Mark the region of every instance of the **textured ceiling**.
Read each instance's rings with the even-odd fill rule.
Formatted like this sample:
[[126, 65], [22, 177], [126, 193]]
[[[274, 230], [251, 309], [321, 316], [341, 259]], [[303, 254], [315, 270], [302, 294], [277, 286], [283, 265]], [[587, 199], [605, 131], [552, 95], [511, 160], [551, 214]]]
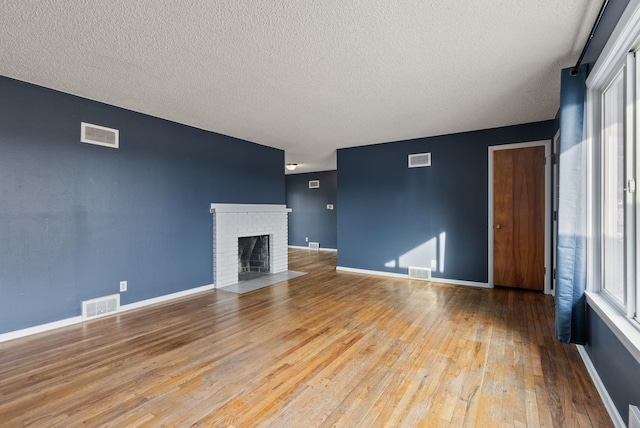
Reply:
[[552, 119], [558, 109], [560, 69], [575, 64], [602, 2], [587, 0], [479, 0], [453, 1], [413, 0], [292, 0], [254, 1], [222, 0], [163, 1], [151, 0], [58, 1], [46, 0], [0, 1], [0, 74], [106, 103], [285, 150], [286, 161], [302, 164], [296, 172], [335, 169], [335, 149]]

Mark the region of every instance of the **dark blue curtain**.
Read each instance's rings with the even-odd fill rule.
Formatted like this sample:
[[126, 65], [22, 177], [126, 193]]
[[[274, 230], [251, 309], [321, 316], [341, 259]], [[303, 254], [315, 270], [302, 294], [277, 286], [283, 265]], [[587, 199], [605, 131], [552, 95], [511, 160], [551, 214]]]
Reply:
[[586, 303], [584, 293], [586, 285], [586, 186], [587, 182], [586, 169], [586, 134], [585, 129], [586, 81], [587, 67], [582, 65], [575, 76], [571, 74], [571, 69], [562, 70], [561, 79], [560, 134], [558, 227], [556, 280], [556, 314], [555, 327], [557, 339], [565, 343], [585, 344], [586, 336]]

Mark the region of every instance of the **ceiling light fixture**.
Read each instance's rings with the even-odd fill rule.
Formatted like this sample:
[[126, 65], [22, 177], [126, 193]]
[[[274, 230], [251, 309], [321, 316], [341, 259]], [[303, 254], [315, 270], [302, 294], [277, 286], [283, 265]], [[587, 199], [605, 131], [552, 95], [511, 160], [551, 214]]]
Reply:
[[292, 171], [296, 169], [297, 168], [297, 164], [293, 163], [288, 163], [290, 164], [286, 164], [286, 169]]

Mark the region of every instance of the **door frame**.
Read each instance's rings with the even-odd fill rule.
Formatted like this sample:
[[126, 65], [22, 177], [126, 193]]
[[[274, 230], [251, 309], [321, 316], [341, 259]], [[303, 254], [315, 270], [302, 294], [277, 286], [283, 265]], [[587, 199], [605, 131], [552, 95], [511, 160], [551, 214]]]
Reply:
[[488, 259], [488, 281], [489, 287], [494, 288], [494, 231], [493, 227], [494, 221], [494, 152], [501, 150], [507, 150], [541, 146], [545, 147], [545, 170], [544, 175], [545, 179], [544, 214], [544, 265], [545, 270], [544, 279], [544, 294], [551, 294], [551, 276], [552, 272], [551, 265], [551, 223], [550, 219], [552, 214], [551, 209], [551, 169], [552, 165], [551, 152], [551, 140], [541, 140], [536, 141], [488, 146]]
[[551, 287], [550, 294], [555, 296], [556, 284], [557, 250], [558, 226], [558, 218], [557, 214], [559, 201], [558, 196], [559, 172], [559, 146], [560, 142], [559, 129], [553, 138], [552, 171], [552, 223], [551, 246], [552, 257], [550, 266], [551, 272]]

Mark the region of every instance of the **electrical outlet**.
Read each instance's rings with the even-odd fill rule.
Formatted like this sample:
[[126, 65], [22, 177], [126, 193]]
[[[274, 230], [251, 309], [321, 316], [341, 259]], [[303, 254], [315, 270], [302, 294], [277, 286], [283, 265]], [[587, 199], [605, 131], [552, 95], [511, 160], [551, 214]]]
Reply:
[[308, 242], [309, 240], [309, 238], [307, 237], [305, 237], [305, 242]]
[[128, 287], [127, 281], [120, 281], [120, 292], [124, 292], [127, 291], [127, 287]]
[[435, 260], [431, 260], [431, 267], [432, 269], [436, 269], [437, 267], [437, 261]]

